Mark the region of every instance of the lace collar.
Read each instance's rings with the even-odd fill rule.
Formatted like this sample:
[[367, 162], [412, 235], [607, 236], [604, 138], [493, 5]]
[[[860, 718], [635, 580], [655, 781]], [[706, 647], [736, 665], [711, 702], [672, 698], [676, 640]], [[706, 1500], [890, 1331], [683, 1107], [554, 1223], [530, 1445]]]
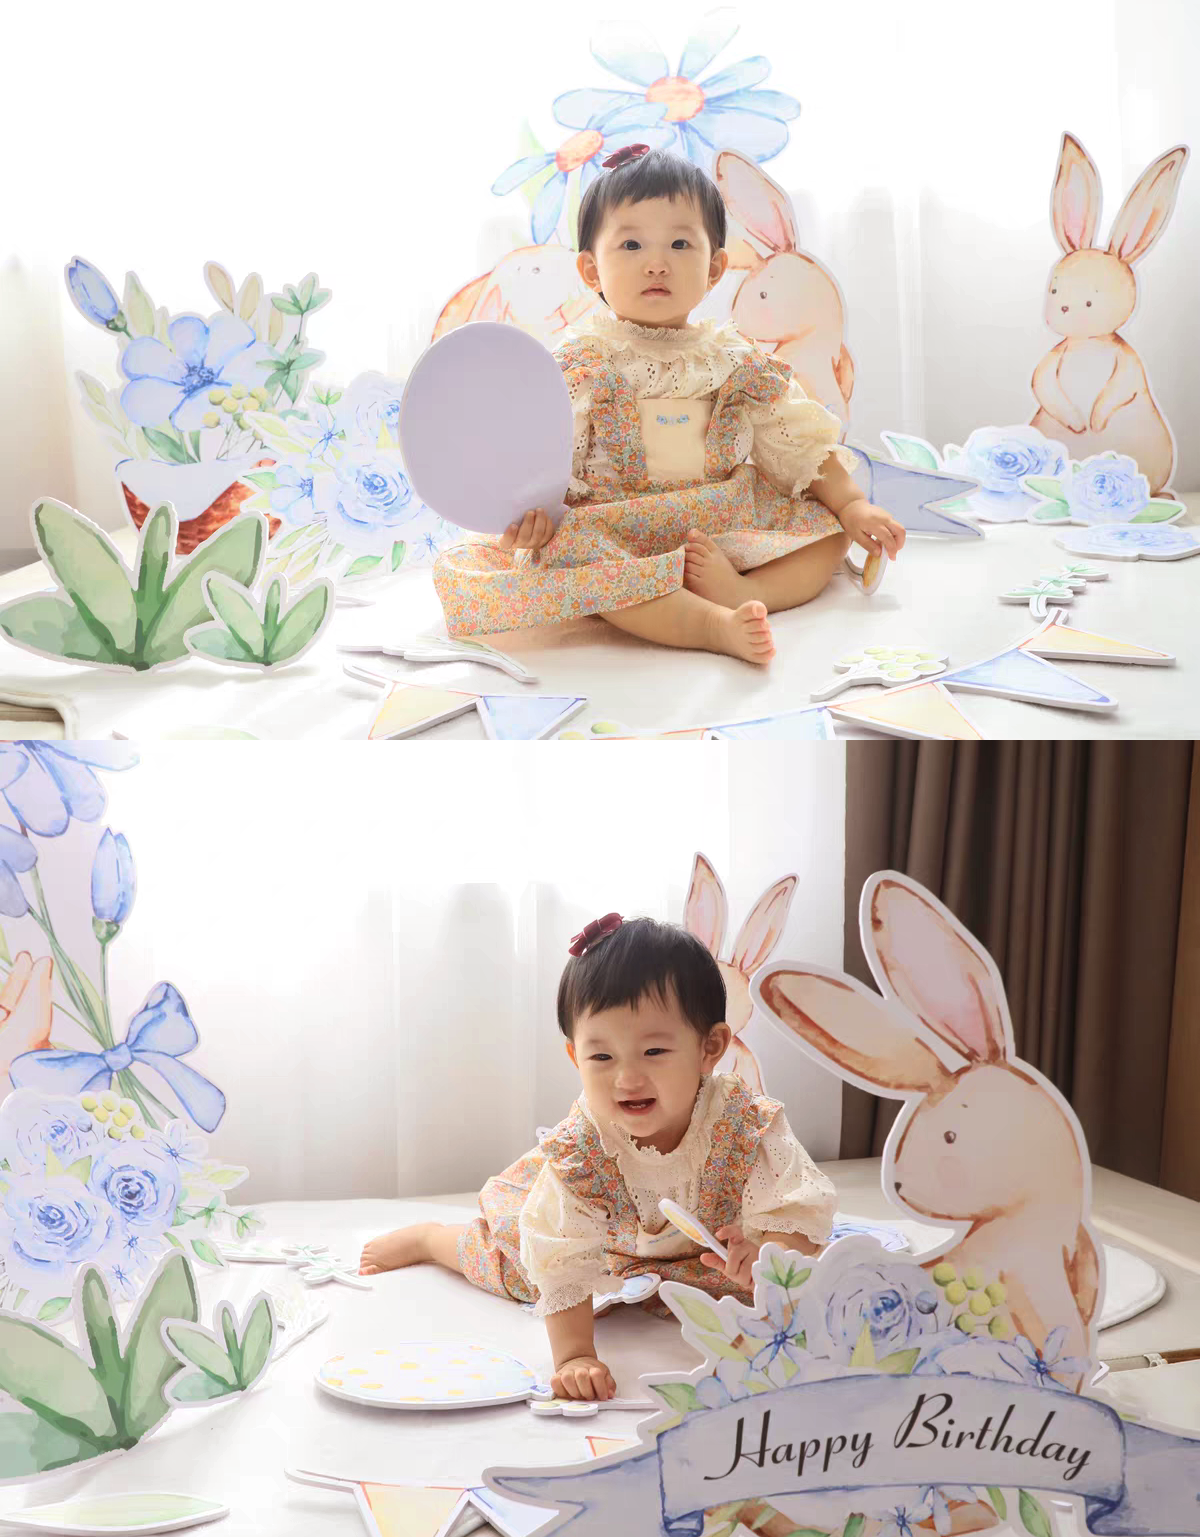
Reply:
[[615, 349], [665, 361], [677, 358], [687, 358], [724, 348], [742, 340], [732, 321], [708, 319], [679, 328], [645, 326], [621, 319], [606, 310], [596, 310], [578, 327], [581, 333], [590, 332], [604, 340]]
[[666, 1154], [651, 1146], [639, 1147], [630, 1134], [610, 1121], [601, 1119], [592, 1112], [583, 1095], [579, 1101], [588, 1119], [595, 1128], [606, 1155], [617, 1159], [620, 1164], [645, 1176], [656, 1177], [656, 1182], [694, 1168], [706, 1159], [712, 1128], [724, 1108], [726, 1097], [725, 1081], [728, 1075], [716, 1074], [702, 1079], [688, 1128], [678, 1146]]

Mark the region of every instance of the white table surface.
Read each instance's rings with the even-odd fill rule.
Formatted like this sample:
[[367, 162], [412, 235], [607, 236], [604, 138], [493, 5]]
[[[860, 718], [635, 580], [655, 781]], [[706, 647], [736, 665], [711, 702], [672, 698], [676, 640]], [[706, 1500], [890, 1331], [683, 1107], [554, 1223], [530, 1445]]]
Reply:
[[[329, 1321], [293, 1348], [244, 1399], [205, 1409], [176, 1411], [159, 1430], [128, 1453], [89, 1469], [52, 1475], [37, 1484], [0, 1488], [0, 1530], [4, 1511], [85, 1494], [163, 1488], [226, 1502], [232, 1514], [212, 1530], [224, 1537], [360, 1537], [363, 1528], [351, 1496], [288, 1481], [283, 1468], [301, 1465], [351, 1478], [452, 1483], [477, 1481], [485, 1466], [577, 1461], [586, 1456], [586, 1434], [633, 1438], [636, 1415], [611, 1411], [577, 1422], [533, 1417], [524, 1405], [452, 1413], [380, 1411], [331, 1398], [316, 1387], [312, 1375], [329, 1356], [360, 1346], [411, 1339], [473, 1340], [512, 1353], [542, 1374], [551, 1366], [543, 1323], [514, 1304], [481, 1292], [460, 1278], [429, 1265], [380, 1276], [369, 1293], [331, 1284], [319, 1289], [333, 1311]], [[1107, 1171], [1095, 1171], [1094, 1217], [1105, 1238], [1142, 1253], [1167, 1276], [1167, 1295], [1154, 1309], [1101, 1335], [1101, 1356], [1200, 1345], [1200, 1205]], [[371, 1236], [404, 1223], [425, 1220], [463, 1221], [475, 1211], [472, 1194], [413, 1200], [271, 1203], [262, 1207], [269, 1236], [327, 1243], [349, 1258]], [[692, 1369], [697, 1361], [674, 1324], [622, 1306], [597, 1324], [597, 1344], [623, 1395], [636, 1396], [642, 1373]], [[1101, 1388], [1121, 1408], [1200, 1434], [1200, 1363], [1112, 1374]], [[880, 1189], [877, 1159], [823, 1164], [837, 1185], [841, 1210], [895, 1222]], [[283, 1280], [282, 1267], [238, 1265], [201, 1277], [202, 1319], [223, 1295], [243, 1306], [262, 1285]]]
[[[1068, 560], [1048, 529], [1015, 524], [988, 526], [983, 540], [912, 540], [873, 598], [864, 598], [842, 575], [812, 604], [774, 617], [778, 656], [766, 670], [723, 657], [648, 646], [595, 618], [495, 638], [494, 642], [539, 676], [531, 692], [587, 696], [589, 704], [570, 727], [607, 719], [635, 730], [665, 730], [802, 708], [845, 651], [872, 644], [921, 644], [945, 650], [955, 666], [983, 660], [1025, 638], [1036, 626], [1024, 607], [999, 603], [997, 594]], [[62, 735], [61, 717], [47, 702], [69, 696], [67, 735], [147, 738], [218, 724], [269, 737], [364, 737], [379, 694], [371, 686], [345, 678], [338, 644], [401, 639], [441, 627], [441, 614], [428, 570], [400, 577], [390, 594], [371, 607], [339, 608], [329, 631], [300, 663], [263, 678], [193, 659], [164, 673], [133, 675], [84, 668], [31, 656], [0, 639], [0, 735]], [[1040, 706], [959, 693], [958, 704], [986, 737], [1200, 737], [1199, 556], [1174, 563], [1107, 562], [1111, 576], [1078, 595], [1068, 611], [1076, 625], [1176, 654], [1175, 668], [1068, 662], [1064, 667], [1120, 701], [1112, 716]], [[357, 660], [395, 678], [479, 692], [518, 693], [522, 687], [495, 669], [464, 663], [425, 665], [361, 656]], [[47, 586], [47, 574], [39, 564], [0, 576], [0, 601]], [[427, 732], [426, 739], [484, 739], [474, 712]], [[1181, 526], [1200, 529], [1200, 492], [1181, 497], [1190, 506]], [[115, 536], [126, 553], [135, 545], [128, 527]], [[866, 736], [861, 729], [839, 724], [839, 736]], [[860, 697], [878, 690], [858, 688], [840, 697]]]

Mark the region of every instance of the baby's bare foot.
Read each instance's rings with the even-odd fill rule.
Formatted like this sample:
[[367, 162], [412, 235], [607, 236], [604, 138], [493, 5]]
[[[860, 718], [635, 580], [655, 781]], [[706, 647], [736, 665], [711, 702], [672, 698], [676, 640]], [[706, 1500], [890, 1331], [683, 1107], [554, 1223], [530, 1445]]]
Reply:
[[760, 665], [768, 663], [775, 654], [775, 646], [765, 604], [757, 600], [749, 600], [731, 612], [719, 610], [716, 625], [717, 649], [729, 655]]
[[728, 558], [709, 536], [698, 530], [692, 529], [685, 543], [684, 587], [725, 608], [736, 609], [751, 596], [751, 590], [746, 578], [737, 572]]
[[371, 1275], [432, 1260], [428, 1237], [437, 1224], [425, 1223], [399, 1229], [372, 1240], [365, 1245], [360, 1260], [360, 1274]]

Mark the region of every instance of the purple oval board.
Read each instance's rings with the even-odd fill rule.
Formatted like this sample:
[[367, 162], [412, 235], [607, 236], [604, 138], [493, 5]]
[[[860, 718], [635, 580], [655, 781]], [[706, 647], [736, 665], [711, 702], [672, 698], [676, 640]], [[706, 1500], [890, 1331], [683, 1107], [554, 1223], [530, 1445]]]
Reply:
[[571, 471], [573, 420], [569, 394], [557, 360], [536, 339], [513, 326], [491, 322], [470, 322], [440, 338], [423, 355], [408, 378], [399, 416], [399, 434], [406, 471], [419, 498], [450, 523], [475, 532], [499, 534], [526, 511], [541, 506], [556, 523], [561, 515]]

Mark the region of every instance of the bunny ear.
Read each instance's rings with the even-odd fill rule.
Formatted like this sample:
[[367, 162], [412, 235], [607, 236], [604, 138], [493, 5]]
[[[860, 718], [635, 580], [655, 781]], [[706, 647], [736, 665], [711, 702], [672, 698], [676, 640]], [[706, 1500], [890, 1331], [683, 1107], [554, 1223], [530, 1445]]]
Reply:
[[726, 929], [728, 913], [726, 893], [713, 867], [703, 854], [698, 852], [695, 856], [684, 916], [684, 927], [705, 945], [714, 957], [718, 958]]
[[930, 1030], [964, 1056], [977, 1061], [997, 1062], [1011, 1053], [1011, 1032], [1003, 986], [991, 957], [940, 903], [936, 902], [926, 890], [890, 871], [868, 883], [863, 895], [864, 947], [874, 975]]
[[473, 317], [477, 321], [488, 321], [503, 322], [507, 317], [507, 306], [497, 285], [489, 287], [477, 305]]
[[1177, 146], [1152, 163], [1130, 191], [1115, 219], [1108, 250], [1129, 265], [1137, 261], [1154, 245], [1164, 230], [1173, 210], [1184, 165], [1188, 155], [1187, 146]]
[[1100, 215], [1102, 193], [1098, 174], [1093, 163], [1080, 143], [1070, 133], [1064, 133], [1052, 195], [1052, 223], [1055, 236], [1062, 250], [1068, 253], [1092, 245]]
[[732, 966], [748, 974], [758, 969], [768, 958], [782, 936], [797, 883], [796, 875], [790, 875], [773, 884], [760, 898], [745, 921], [734, 943], [731, 959]]
[[876, 995], [851, 978], [831, 975], [784, 962], [760, 972], [752, 984], [752, 997], [762, 1010], [796, 1037], [809, 1053], [834, 1066], [842, 1076], [869, 1090], [882, 1090], [891, 1097], [930, 1092], [946, 1083], [951, 1075], [931, 1049]]
[[792, 208], [787, 194], [764, 173], [759, 166], [736, 152], [727, 150], [716, 156], [715, 177], [729, 211], [751, 236], [760, 241], [774, 253], [796, 250], [798, 244]]

